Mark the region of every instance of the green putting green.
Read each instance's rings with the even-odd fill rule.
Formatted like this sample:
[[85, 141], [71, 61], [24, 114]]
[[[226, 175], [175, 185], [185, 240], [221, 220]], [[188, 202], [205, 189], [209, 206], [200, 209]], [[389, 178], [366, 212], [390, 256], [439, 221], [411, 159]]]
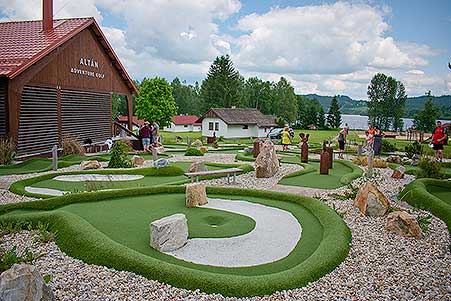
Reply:
[[[308, 164], [302, 164], [305, 168], [304, 170], [288, 175], [280, 180], [279, 184], [285, 185], [306, 187], [326, 189], [334, 189], [342, 186], [346, 184], [346, 179], [355, 173], [357, 176], [361, 175], [363, 171], [361, 169], [349, 162], [334, 160], [333, 168], [329, 170], [329, 175], [323, 175], [319, 174], [319, 169], [320, 165], [319, 162], [311, 160]], [[292, 160], [299, 160], [297, 157]]]
[[[148, 246], [149, 238], [149, 223], [153, 220], [179, 212], [187, 214], [190, 237], [228, 237], [249, 232], [254, 228], [254, 222], [246, 216], [205, 208], [184, 208], [185, 196], [183, 187], [165, 187], [160, 187], [76, 194], [39, 201], [14, 204], [0, 206], [0, 221], [47, 222], [58, 231], [57, 242], [61, 249], [69, 255], [91, 263], [112, 267], [116, 269], [133, 271], [149, 278], [156, 279], [169, 284], [190, 289], [199, 289], [211, 293], [219, 293], [229, 296], [248, 296], [268, 294], [276, 291], [303, 286], [331, 271], [345, 258], [349, 250], [350, 232], [340, 217], [331, 209], [317, 200], [305, 197], [272, 192], [214, 187], [207, 187], [208, 197], [254, 202], [286, 210], [293, 214], [302, 226], [302, 236], [295, 248], [287, 257], [272, 263], [249, 267], [229, 268], [200, 265], [182, 261], [155, 251]], [[213, 223], [218, 227], [210, 227]]]
[[451, 190], [450, 188], [436, 185], [428, 185], [426, 188], [428, 192], [440, 199], [444, 202], [451, 206]]
[[[10, 190], [16, 194], [25, 195], [33, 197], [47, 198], [51, 196], [27, 192], [24, 187], [45, 188], [52, 189], [75, 193], [89, 191], [93, 191], [113, 189], [120, 189], [146, 187], [165, 185], [177, 185], [186, 183], [190, 181], [184, 174], [188, 169], [192, 163], [190, 162], [178, 162], [170, 164], [170, 166], [158, 169], [150, 167], [144, 168], [126, 169], [112, 170], [104, 169], [88, 171], [82, 171], [62, 173], [54, 173], [26, 179], [16, 182], [11, 185]], [[118, 181], [82, 181], [76, 182], [55, 180], [54, 178], [61, 175], [73, 175], [75, 174], [120, 174], [143, 175], [144, 177], [136, 180]], [[254, 169], [249, 165], [210, 163], [206, 162], [205, 164], [209, 170], [216, 170], [234, 167], [241, 168], [245, 173]], [[225, 175], [214, 175], [210, 176], [199, 177], [202, 179], [207, 179], [221, 177]]]

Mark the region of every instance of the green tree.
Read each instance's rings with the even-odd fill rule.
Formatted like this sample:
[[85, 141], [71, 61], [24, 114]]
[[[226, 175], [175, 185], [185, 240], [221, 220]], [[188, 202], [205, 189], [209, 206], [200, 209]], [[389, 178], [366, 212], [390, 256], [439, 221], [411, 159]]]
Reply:
[[336, 95], [334, 96], [331, 102], [328, 113], [327, 118], [327, 123], [330, 127], [335, 129], [340, 127], [341, 123], [341, 114]]
[[401, 130], [403, 125], [402, 118], [404, 113], [405, 103], [407, 97], [404, 85], [399, 81], [394, 78], [378, 72], [372, 79], [367, 92], [369, 98], [368, 107], [368, 114], [370, 123], [379, 127], [384, 130], [389, 130], [391, 126], [395, 130]]
[[432, 98], [431, 91], [425, 94], [429, 97], [424, 105], [424, 106], [422, 111], [415, 115], [414, 120], [414, 126], [419, 130], [426, 132], [431, 132], [435, 127], [435, 123], [438, 118], [440, 113], [438, 107], [433, 104]]
[[320, 129], [324, 129], [326, 126], [325, 113], [323, 107], [320, 105], [319, 107], [317, 121], [317, 125]]
[[165, 79], [156, 77], [152, 79], [144, 79], [141, 85], [138, 97], [136, 99], [136, 107], [135, 111], [138, 118], [140, 119], [144, 119], [150, 122], [156, 121], [161, 127], [169, 125], [172, 120], [172, 116], [177, 115], [177, 107], [172, 94], [172, 87]]
[[295, 94], [294, 89], [288, 81], [284, 77], [280, 77], [280, 81], [273, 85], [273, 101], [272, 110], [271, 114], [281, 117], [287, 122], [292, 123], [296, 121], [297, 117], [297, 99]]
[[201, 86], [201, 91], [202, 109], [205, 111], [212, 107], [222, 107], [229, 108], [233, 106], [240, 106], [241, 93], [240, 89], [242, 84], [239, 72], [234, 67], [230, 58], [227, 54], [226, 56], [217, 57], [212, 64], [207, 74], [207, 78], [203, 82]]
[[176, 77], [171, 83], [173, 91], [172, 93], [178, 108], [178, 113], [181, 114], [197, 115], [198, 116], [202, 113], [200, 109], [200, 102], [199, 87], [197, 81], [194, 86], [185, 84], [187, 82], [182, 82]]
[[256, 108], [260, 110], [264, 114], [272, 114], [272, 83], [268, 81], [264, 81], [256, 77], [252, 77], [247, 79], [244, 83], [242, 91], [242, 105], [245, 107]]

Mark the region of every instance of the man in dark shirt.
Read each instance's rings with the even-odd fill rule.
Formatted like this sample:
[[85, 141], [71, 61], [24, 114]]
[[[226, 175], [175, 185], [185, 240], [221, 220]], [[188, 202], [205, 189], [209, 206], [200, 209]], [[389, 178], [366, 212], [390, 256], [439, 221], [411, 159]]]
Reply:
[[150, 148], [151, 138], [151, 130], [149, 126], [149, 122], [145, 121], [144, 126], [140, 129], [139, 133], [142, 140], [143, 148], [144, 151], [146, 152], [150, 151], [149, 146]]

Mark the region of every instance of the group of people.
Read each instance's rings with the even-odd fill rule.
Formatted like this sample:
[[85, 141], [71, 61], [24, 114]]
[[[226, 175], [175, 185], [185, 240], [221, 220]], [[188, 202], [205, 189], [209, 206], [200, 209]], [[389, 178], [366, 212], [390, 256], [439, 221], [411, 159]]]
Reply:
[[[368, 149], [373, 151], [375, 156], [380, 156], [382, 147], [382, 140], [384, 133], [376, 126], [369, 125], [368, 131], [365, 131], [366, 141], [366, 145]], [[342, 130], [339, 132], [337, 140], [339, 145], [339, 158], [344, 159], [345, 146], [347, 142], [347, 136], [349, 128], [346, 123]]]
[[154, 121], [151, 125], [148, 121], [144, 121], [144, 126], [142, 126], [139, 131], [139, 136], [141, 139], [143, 147], [144, 152], [150, 152], [150, 148], [151, 146], [155, 147], [159, 146], [160, 142], [159, 137], [159, 128], [158, 124]]

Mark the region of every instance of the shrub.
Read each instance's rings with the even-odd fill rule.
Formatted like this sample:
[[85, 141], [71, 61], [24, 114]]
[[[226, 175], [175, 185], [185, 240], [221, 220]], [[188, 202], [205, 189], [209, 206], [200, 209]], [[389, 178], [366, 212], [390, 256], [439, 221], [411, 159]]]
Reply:
[[397, 151], [397, 146], [391, 143], [386, 139], [382, 139], [381, 150], [381, 151], [385, 153], [388, 152], [393, 152]]
[[78, 138], [70, 135], [67, 135], [63, 137], [62, 144], [62, 156], [71, 155], [81, 155], [81, 156], [85, 155], [85, 150], [84, 148], [79, 141]]
[[129, 146], [121, 140], [115, 142], [111, 150], [111, 158], [108, 165], [108, 168], [128, 168], [132, 167], [132, 165], [131, 161], [128, 156], [128, 153], [130, 150]]
[[11, 138], [0, 138], [0, 165], [8, 165], [12, 163], [15, 157], [16, 153], [16, 146], [14, 142], [13, 142]]
[[368, 164], [368, 160], [366, 156], [356, 156], [358, 157], [354, 157], [352, 160], [353, 163], [361, 166], [367, 166]]
[[420, 157], [423, 153], [423, 146], [417, 141], [412, 142], [414, 143], [405, 146], [406, 157], [411, 158], [415, 155], [419, 155]]
[[199, 149], [191, 147], [192, 148], [188, 148], [185, 152], [185, 156], [202, 156], [205, 154], [203, 153], [199, 150]]
[[224, 136], [220, 136], [218, 139], [218, 142], [224, 142], [225, 141]]
[[419, 169], [417, 170], [416, 175], [419, 178], [442, 178], [443, 175], [441, 171], [441, 167], [439, 163], [434, 160], [431, 160], [427, 158], [422, 158], [424, 159], [421, 159], [418, 165]]
[[12, 267], [12, 265], [17, 264], [24, 263], [31, 264], [37, 259], [43, 256], [43, 254], [40, 255], [36, 255], [27, 249], [25, 249], [22, 255], [17, 254], [16, 251], [16, 246], [11, 249], [7, 250], [2, 247], [0, 247], [0, 273], [4, 272]]

